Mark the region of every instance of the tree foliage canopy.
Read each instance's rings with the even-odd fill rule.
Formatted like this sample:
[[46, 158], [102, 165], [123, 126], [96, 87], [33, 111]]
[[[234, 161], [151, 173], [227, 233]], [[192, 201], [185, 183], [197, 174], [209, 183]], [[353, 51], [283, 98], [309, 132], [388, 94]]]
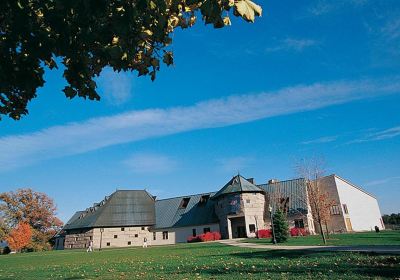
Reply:
[[68, 83], [63, 90], [68, 99], [77, 96], [94, 100], [100, 100], [93, 78], [99, 75], [103, 67], [110, 66], [116, 71], [137, 71], [139, 76], [148, 75], [154, 80], [162, 62], [170, 66], [173, 62], [173, 54], [168, 47], [172, 42], [172, 34], [175, 28], [179, 27], [183, 29], [194, 25], [199, 15], [206, 24], [212, 24], [216, 29], [230, 24], [229, 11], [249, 22], [253, 22], [256, 16], [261, 16], [262, 8], [249, 0], [1, 0], [0, 8], [0, 115], [7, 115], [16, 120], [27, 113], [27, 103], [36, 96], [36, 89], [44, 85], [43, 75], [45, 67], [52, 69], [58, 67], [56, 60], [64, 65], [63, 75]]
[[5, 233], [10, 233], [22, 223], [26, 223], [32, 228], [31, 237], [29, 248], [33, 250], [38, 250], [49, 249], [49, 239], [61, 228], [62, 223], [56, 216], [56, 208], [53, 200], [43, 193], [37, 192], [30, 189], [20, 189], [14, 192], [0, 193], [0, 220], [4, 221], [0, 225], [3, 229]]
[[30, 243], [32, 235], [32, 230], [29, 224], [28, 223], [20, 222], [10, 233], [6, 240], [11, 248], [12, 249], [16, 251], [19, 251], [25, 247]]

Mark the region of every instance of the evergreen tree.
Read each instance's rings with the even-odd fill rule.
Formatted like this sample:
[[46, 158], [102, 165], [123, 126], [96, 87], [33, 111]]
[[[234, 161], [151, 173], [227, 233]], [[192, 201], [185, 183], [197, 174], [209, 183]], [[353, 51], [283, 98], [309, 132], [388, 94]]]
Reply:
[[281, 210], [277, 210], [273, 216], [273, 222], [275, 234], [275, 236], [277, 243], [279, 243], [286, 242], [289, 236], [289, 228], [287, 220]]

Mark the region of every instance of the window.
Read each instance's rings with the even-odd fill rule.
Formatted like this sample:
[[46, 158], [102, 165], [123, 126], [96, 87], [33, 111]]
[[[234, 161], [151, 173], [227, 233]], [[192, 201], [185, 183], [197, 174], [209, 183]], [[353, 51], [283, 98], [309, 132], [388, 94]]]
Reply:
[[75, 241], [78, 241], [78, 237], [75, 237]]
[[185, 208], [187, 207], [190, 200], [190, 197], [185, 197], [187, 198], [183, 198], [180, 204], [179, 208]]
[[347, 214], [349, 214], [348, 209], [346, 204], [343, 204], [344, 213]]
[[156, 240], [156, 232], [153, 232], [153, 240]]
[[246, 203], [250, 204], [248, 203], [250, 203], [250, 199], [246, 199]]
[[294, 220], [295, 226], [295, 228], [304, 228], [304, 223], [303, 219], [296, 219]]
[[131, 241], [128, 241], [128, 245], [131, 245]]
[[110, 242], [108, 242], [107, 241], [106, 246], [110, 246]]
[[145, 230], [145, 227], [141, 227], [141, 230]]
[[89, 240], [93, 240], [93, 236], [91, 236], [90, 235]]
[[114, 235], [114, 239], [118, 238], [118, 235]]
[[331, 215], [340, 215], [340, 209], [338, 205], [333, 205], [330, 210], [331, 211]]
[[73, 244], [70, 244], [69, 247], [70, 248], [72, 249], [73, 248]]
[[121, 231], [124, 231], [126, 229], [123, 227], [122, 226]]
[[163, 233], [163, 240], [167, 240], [168, 238], [168, 231], [163, 231], [162, 235]]
[[199, 203], [199, 206], [202, 206], [206, 204], [210, 197], [210, 195], [205, 195], [201, 196]]
[[249, 224], [249, 229], [250, 233], [255, 233], [255, 225], [253, 224]]
[[210, 232], [210, 228], [208, 227], [203, 229], [203, 233], [205, 233]]
[[136, 239], [138, 236], [138, 234], [133, 235], [135, 236]]
[[194, 238], [197, 234], [196, 233], [196, 229], [192, 229], [192, 235]]

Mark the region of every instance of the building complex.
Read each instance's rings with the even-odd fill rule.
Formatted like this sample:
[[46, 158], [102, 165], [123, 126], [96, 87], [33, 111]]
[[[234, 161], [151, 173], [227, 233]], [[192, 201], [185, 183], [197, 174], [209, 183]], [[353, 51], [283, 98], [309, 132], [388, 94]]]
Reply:
[[[145, 190], [118, 190], [100, 202], [85, 210], [76, 212], [65, 225], [62, 232], [57, 236], [55, 245], [56, 249], [86, 248], [91, 241], [94, 248], [141, 246], [145, 238], [150, 245], [174, 244], [187, 241], [188, 237], [208, 232], [218, 231], [224, 239], [247, 237], [256, 237], [257, 230], [271, 228], [270, 214], [280, 208], [287, 216], [289, 227], [303, 228], [311, 234], [317, 234], [319, 228], [313, 217], [313, 210], [311, 206], [306, 180], [302, 178], [284, 181], [272, 180], [265, 184], [256, 184], [252, 178], [245, 178], [240, 175], [236, 175], [217, 192], [207, 193], [164, 199], [157, 199]], [[336, 175], [330, 175], [320, 179], [320, 186], [333, 203], [329, 210], [330, 219], [323, 228], [331, 232], [369, 231], [375, 227], [384, 228], [378, 203], [375, 197], [359, 187]]]

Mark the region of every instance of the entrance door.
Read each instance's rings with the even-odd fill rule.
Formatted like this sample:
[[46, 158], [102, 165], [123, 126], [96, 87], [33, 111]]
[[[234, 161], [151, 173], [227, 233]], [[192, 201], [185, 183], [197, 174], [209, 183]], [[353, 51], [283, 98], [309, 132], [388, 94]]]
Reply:
[[346, 218], [345, 220], [347, 229], [347, 231], [353, 231], [351, 222], [350, 218]]
[[245, 226], [239, 226], [237, 227], [238, 237], [241, 238], [245, 238], [246, 236], [246, 230]]

